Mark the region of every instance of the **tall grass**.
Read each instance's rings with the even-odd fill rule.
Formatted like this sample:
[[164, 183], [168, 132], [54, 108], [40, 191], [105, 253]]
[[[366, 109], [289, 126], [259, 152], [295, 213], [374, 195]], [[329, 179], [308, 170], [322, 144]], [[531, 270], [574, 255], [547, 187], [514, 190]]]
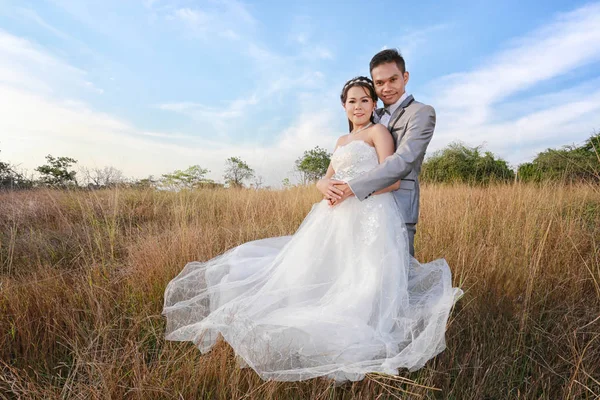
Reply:
[[292, 383], [264, 382], [251, 370], [237, 368], [233, 352], [223, 341], [205, 356], [190, 343], [168, 342], [163, 340], [164, 322], [160, 314], [165, 286], [189, 260], [207, 260], [238, 244], [255, 239], [293, 233], [319, 195], [311, 188], [298, 188], [281, 192], [213, 189], [176, 193], [119, 189], [91, 192], [42, 191], [0, 194], [0, 398], [223, 399], [384, 399], [391, 398], [498, 399], [594, 399], [600, 397], [600, 193], [595, 186], [556, 186], [510, 185], [480, 188], [434, 185], [422, 189], [421, 217], [416, 240], [417, 258], [425, 262], [444, 256], [453, 270], [454, 284], [465, 289], [465, 296], [457, 303], [448, 325], [446, 350], [416, 373], [400, 373], [417, 384], [374, 374], [359, 382], [336, 386], [323, 379]]

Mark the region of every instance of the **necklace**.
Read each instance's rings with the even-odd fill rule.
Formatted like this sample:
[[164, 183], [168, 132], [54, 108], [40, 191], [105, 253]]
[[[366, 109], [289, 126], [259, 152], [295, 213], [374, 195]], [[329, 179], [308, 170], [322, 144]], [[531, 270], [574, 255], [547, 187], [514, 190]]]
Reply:
[[352, 134], [357, 134], [357, 133], [366, 129], [372, 125], [374, 124], [372, 122], [368, 122], [370, 123], [365, 126], [355, 131], [349, 133]]

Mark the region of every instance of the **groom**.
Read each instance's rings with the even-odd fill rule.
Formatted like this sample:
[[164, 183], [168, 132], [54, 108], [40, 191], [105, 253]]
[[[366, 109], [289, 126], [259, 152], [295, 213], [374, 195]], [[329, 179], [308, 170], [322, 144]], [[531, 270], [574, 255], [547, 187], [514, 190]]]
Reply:
[[330, 179], [319, 182], [318, 189], [325, 194], [329, 188], [340, 196], [336, 199], [329, 200], [331, 204], [338, 204], [354, 194], [361, 202], [377, 191], [383, 189], [400, 180], [400, 187], [396, 192], [392, 192], [404, 216], [409, 239], [410, 254], [414, 257], [414, 239], [419, 212], [420, 191], [418, 177], [427, 147], [432, 137], [436, 121], [435, 110], [431, 106], [415, 101], [412, 95], [406, 94], [405, 87], [409, 79], [409, 74], [405, 67], [405, 61], [396, 49], [387, 49], [375, 54], [370, 63], [370, 71], [377, 95], [386, 107], [376, 110], [375, 121], [388, 127], [396, 143], [396, 151], [377, 167], [351, 180], [347, 183]]

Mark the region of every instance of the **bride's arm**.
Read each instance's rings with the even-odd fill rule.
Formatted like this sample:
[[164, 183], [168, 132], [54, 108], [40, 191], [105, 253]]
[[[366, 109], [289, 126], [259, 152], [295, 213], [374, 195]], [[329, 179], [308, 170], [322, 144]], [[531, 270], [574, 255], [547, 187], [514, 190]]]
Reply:
[[[339, 198], [343, 193], [341, 190], [335, 187], [335, 184], [339, 184], [343, 182], [339, 181], [333, 180], [331, 178], [335, 172], [332, 165], [331, 160], [330, 162], [327, 171], [324, 177], [319, 180], [316, 184], [316, 188], [322, 193], [325, 199]], [[341, 138], [338, 138], [334, 151], [339, 146]]]
[[[329, 179], [333, 176], [335, 172], [332, 165], [331, 160], [330, 162], [327, 171], [323, 178], [320, 179]], [[336, 147], [337, 149], [337, 146]]]
[[[385, 126], [378, 124], [371, 130], [371, 135], [378, 157], [380, 165], [386, 158], [394, 153], [395, 147], [394, 141], [392, 136]], [[372, 194], [376, 195], [400, 189], [400, 179], [391, 185]]]

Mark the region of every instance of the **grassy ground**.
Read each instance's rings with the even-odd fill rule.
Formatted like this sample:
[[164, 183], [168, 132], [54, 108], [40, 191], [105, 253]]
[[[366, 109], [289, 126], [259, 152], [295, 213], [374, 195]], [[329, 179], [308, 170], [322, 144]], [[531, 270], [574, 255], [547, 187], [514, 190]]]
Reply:
[[293, 233], [319, 195], [312, 188], [298, 188], [281, 192], [216, 189], [177, 193], [117, 189], [92, 192], [43, 191], [0, 194], [0, 398], [225, 399], [386, 399], [391, 398], [472, 399], [597, 399], [600, 395], [600, 189], [592, 186], [537, 186], [518, 185], [477, 188], [462, 186], [425, 186], [422, 191], [421, 219], [416, 242], [417, 258], [423, 262], [444, 256], [453, 270], [454, 284], [466, 290], [448, 322], [447, 349], [419, 371], [400, 375], [417, 383], [373, 375], [360, 382], [336, 386], [323, 379], [292, 383], [262, 382], [253, 371], [236, 367], [233, 353], [226, 343], [219, 343], [211, 353], [203, 355], [189, 343], [163, 341], [162, 297], [166, 284], [190, 260], [205, 260], [248, 240]]

